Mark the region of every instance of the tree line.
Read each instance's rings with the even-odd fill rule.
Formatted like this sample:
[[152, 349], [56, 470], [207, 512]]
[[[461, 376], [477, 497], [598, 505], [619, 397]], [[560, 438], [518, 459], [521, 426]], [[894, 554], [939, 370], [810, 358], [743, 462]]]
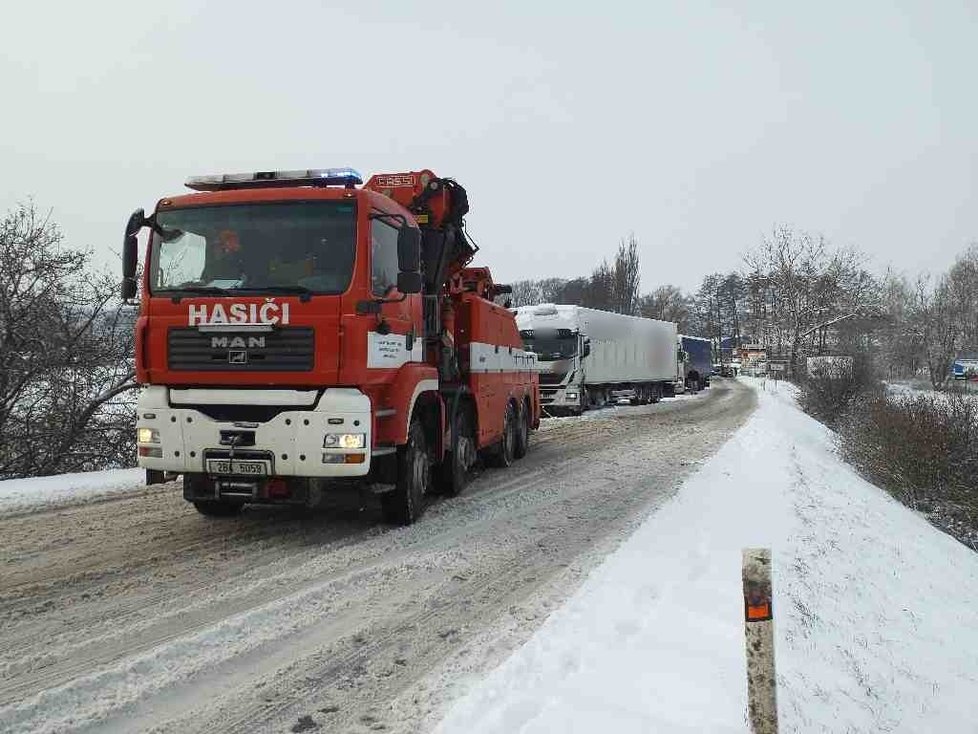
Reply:
[[952, 365], [957, 355], [978, 352], [978, 243], [965, 249], [946, 273], [912, 278], [892, 271], [873, 273], [867, 256], [856, 248], [835, 246], [822, 236], [780, 225], [745, 253], [740, 269], [707, 274], [694, 292], [669, 284], [658, 285], [644, 294], [639, 292], [639, 245], [634, 235], [621, 240], [613, 261], [604, 260], [587, 276], [571, 279], [522, 280], [513, 284], [513, 306], [549, 302], [571, 304], [676, 322], [680, 332], [712, 338], [718, 348], [757, 343], [795, 371], [802, 370], [804, 357], [829, 353], [865, 356], [883, 376], [894, 378], [926, 377], [936, 389], [947, 386]]

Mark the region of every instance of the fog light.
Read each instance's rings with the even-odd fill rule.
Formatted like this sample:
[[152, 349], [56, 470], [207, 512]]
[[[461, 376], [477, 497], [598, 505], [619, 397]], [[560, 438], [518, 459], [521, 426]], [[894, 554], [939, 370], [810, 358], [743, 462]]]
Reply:
[[280, 499], [289, 498], [291, 494], [290, 488], [284, 479], [278, 478], [274, 478], [267, 481], [266, 492], [269, 499]]
[[137, 443], [159, 443], [160, 441], [158, 429], [141, 427], [137, 429]]
[[323, 443], [324, 448], [361, 449], [365, 447], [365, 434], [360, 433], [358, 434], [326, 434]]

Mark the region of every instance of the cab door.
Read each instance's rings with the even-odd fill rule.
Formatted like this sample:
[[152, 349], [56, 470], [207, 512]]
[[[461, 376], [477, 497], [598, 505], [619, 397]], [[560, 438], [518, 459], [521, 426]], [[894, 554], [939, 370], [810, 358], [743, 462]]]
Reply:
[[399, 217], [379, 213], [370, 215], [370, 289], [372, 298], [387, 301], [380, 306], [380, 317], [375, 327], [368, 332], [367, 368], [372, 369], [398, 368], [407, 362], [423, 362], [420, 297], [403, 297], [396, 287], [399, 270], [398, 263], [398, 233], [402, 222]]

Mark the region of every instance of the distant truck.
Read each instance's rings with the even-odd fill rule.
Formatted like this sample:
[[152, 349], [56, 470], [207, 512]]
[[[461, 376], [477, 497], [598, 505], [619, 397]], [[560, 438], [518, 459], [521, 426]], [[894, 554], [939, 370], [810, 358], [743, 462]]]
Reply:
[[699, 391], [710, 385], [710, 379], [713, 369], [713, 356], [712, 343], [710, 339], [686, 335], [679, 335], [680, 363], [679, 374], [685, 388], [692, 391]]
[[541, 405], [551, 413], [567, 413], [579, 415], [590, 407], [599, 406], [614, 400], [626, 399], [635, 404], [655, 403], [668, 391], [676, 377], [677, 326], [673, 323], [569, 305], [541, 304], [516, 308], [516, 321], [526, 350], [536, 353], [538, 362]]

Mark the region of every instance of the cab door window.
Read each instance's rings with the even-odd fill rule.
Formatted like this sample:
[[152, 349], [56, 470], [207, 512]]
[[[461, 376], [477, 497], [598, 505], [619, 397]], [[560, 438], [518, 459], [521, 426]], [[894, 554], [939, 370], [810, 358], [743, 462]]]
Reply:
[[398, 262], [397, 249], [398, 229], [379, 218], [374, 218], [371, 224], [371, 283], [373, 296], [386, 297], [396, 285], [398, 273]]

